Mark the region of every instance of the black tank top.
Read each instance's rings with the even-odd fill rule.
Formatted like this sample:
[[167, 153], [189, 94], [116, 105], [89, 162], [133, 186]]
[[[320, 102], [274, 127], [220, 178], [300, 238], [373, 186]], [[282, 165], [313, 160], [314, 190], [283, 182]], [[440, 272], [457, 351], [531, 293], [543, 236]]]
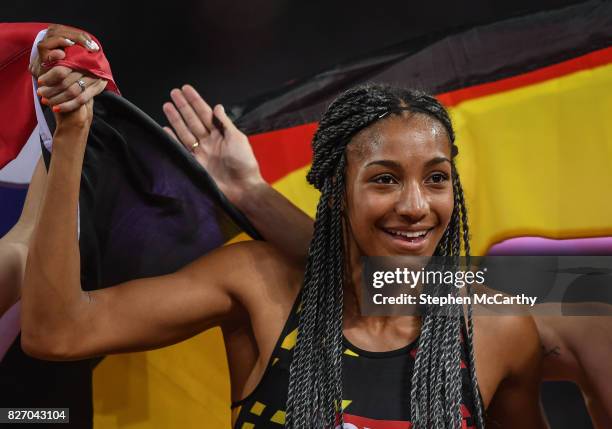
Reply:
[[[344, 348], [343, 359], [343, 399], [342, 404], [345, 427], [353, 429], [410, 429], [410, 383], [405, 380], [411, 380], [417, 348], [418, 338], [410, 344], [397, 350], [385, 352], [372, 352], [363, 350], [355, 346], [343, 337]], [[238, 415], [234, 425], [235, 429], [281, 428], [285, 421], [285, 411], [289, 381], [289, 372], [293, 351], [297, 337], [297, 329], [301, 307], [301, 294], [299, 294], [271, 356], [262, 379], [252, 393], [242, 400], [232, 403], [232, 416]], [[471, 389], [467, 355], [464, 346], [461, 359], [463, 429], [476, 429], [475, 420], [472, 416], [475, 408]]]

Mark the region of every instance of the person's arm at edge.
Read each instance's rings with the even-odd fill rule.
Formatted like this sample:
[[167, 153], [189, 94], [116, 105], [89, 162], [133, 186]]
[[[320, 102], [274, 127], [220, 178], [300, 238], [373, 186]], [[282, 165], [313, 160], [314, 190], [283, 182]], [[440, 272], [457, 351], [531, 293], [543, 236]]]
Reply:
[[[26, 268], [22, 293], [22, 346], [25, 351], [36, 350], [36, 346], [43, 343], [38, 340], [48, 337], [46, 332], [54, 330], [63, 318], [75, 320], [72, 308], [82, 308], [79, 304], [87, 299], [87, 294], [80, 289], [80, 258], [78, 252], [77, 219], [78, 194], [82, 165], [90, 123], [85, 123], [81, 126], [72, 126], [64, 127], [60, 121], [55, 132], [53, 154], [47, 178], [47, 187], [41, 202], [39, 222], [33, 233]], [[39, 304], [44, 302], [48, 303], [48, 307]]]
[[500, 384], [498, 388], [499, 395], [495, 395], [487, 411], [487, 427], [519, 427], [527, 429], [544, 429], [548, 427], [540, 400], [540, 391], [542, 364], [542, 349], [537, 329], [532, 317], [528, 316], [503, 316], [498, 319], [504, 326], [503, 340], [507, 345], [508, 368], [506, 377]]
[[4, 314], [9, 308], [19, 300], [30, 239], [35, 226], [38, 211], [45, 184], [46, 172], [43, 161], [39, 159], [30, 182], [21, 214], [17, 222], [0, 240], [0, 316]]

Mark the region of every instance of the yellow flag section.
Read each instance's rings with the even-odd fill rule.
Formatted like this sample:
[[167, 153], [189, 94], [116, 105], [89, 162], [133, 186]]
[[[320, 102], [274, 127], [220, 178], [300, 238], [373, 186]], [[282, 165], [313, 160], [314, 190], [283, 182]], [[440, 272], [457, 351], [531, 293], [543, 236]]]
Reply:
[[[608, 64], [594, 68], [583, 70], [537, 83], [462, 101], [449, 108], [455, 127], [459, 152], [457, 163], [467, 200], [473, 255], [484, 255], [491, 245], [506, 238], [533, 235], [554, 238], [574, 238], [612, 235], [612, 65]], [[277, 181], [272, 185], [313, 218], [319, 194], [304, 179], [309, 166], [304, 166]]]
[[474, 255], [483, 255], [493, 243], [512, 237], [534, 235], [555, 238], [591, 237], [612, 235], [612, 65], [604, 65], [509, 91], [465, 101], [450, 109], [457, 132], [457, 143], [459, 147], [458, 167], [466, 194]]
[[155, 351], [111, 356], [104, 359], [94, 371], [94, 429], [115, 428], [153, 428], [157, 429], [184, 428], [230, 428], [230, 397], [229, 376], [220, 328], [214, 328], [187, 341]]
[[[484, 254], [491, 244], [510, 237], [536, 235], [554, 238], [585, 237], [612, 235], [612, 65], [603, 65], [509, 90], [465, 100], [450, 107], [458, 138], [459, 154], [458, 165], [467, 198], [474, 255]], [[218, 328], [177, 345], [150, 352], [107, 357], [94, 372], [95, 428], [175, 428], [230, 427], [229, 378], [222, 339]], [[304, 179], [309, 165], [303, 165], [274, 182], [273, 186], [309, 214], [314, 216], [318, 194]]]

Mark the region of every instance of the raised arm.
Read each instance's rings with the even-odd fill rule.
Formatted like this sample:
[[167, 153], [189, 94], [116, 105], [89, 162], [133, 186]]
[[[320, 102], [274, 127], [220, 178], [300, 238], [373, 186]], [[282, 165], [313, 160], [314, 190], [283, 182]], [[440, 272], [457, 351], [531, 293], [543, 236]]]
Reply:
[[22, 346], [26, 352], [40, 358], [55, 360], [66, 360], [126, 351], [149, 349], [177, 342], [233, 317], [242, 317], [241, 306], [236, 305], [237, 289], [231, 289], [245, 283], [244, 278], [249, 278], [250, 270], [257, 265], [252, 254], [266, 255], [259, 252], [250, 252], [248, 246], [240, 245], [225, 247], [202, 258], [174, 274], [156, 278], [135, 280], [121, 285], [93, 292], [83, 292], [80, 283], [80, 259], [77, 236], [77, 206], [82, 164], [92, 112], [92, 101], [73, 112], [57, 115], [57, 127], [54, 136], [52, 157], [38, 223], [31, 241], [22, 295]]
[[166, 131], [191, 151], [196, 159], [208, 172], [228, 199], [242, 211], [267, 241], [299, 263], [303, 263], [306, 259], [308, 248], [313, 232], [313, 220], [267, 183], [261, 176], [258, 164], [247, 138], [241, 131], [237, 129], [220, 104], [212, 109], [191, 85], [186, 85], [181, 89], [174, 89], [171, 93], [172, 103], [164, 103], [163, 110], [174, 130], [166, 127]]

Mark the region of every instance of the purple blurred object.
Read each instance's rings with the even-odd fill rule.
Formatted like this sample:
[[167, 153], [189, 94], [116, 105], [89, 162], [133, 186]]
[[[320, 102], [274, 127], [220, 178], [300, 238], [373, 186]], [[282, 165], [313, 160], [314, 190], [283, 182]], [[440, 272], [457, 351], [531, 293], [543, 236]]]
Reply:
[[487, 253], [487, 255], [502, 256], [518, 255], [529, 256], [569, 256], [574, 255], [595, 256], [612, 255], [612, 237], [600, 237], [559, 240], [539, 237], [519, 237], [502, 241], [493, 245]]

